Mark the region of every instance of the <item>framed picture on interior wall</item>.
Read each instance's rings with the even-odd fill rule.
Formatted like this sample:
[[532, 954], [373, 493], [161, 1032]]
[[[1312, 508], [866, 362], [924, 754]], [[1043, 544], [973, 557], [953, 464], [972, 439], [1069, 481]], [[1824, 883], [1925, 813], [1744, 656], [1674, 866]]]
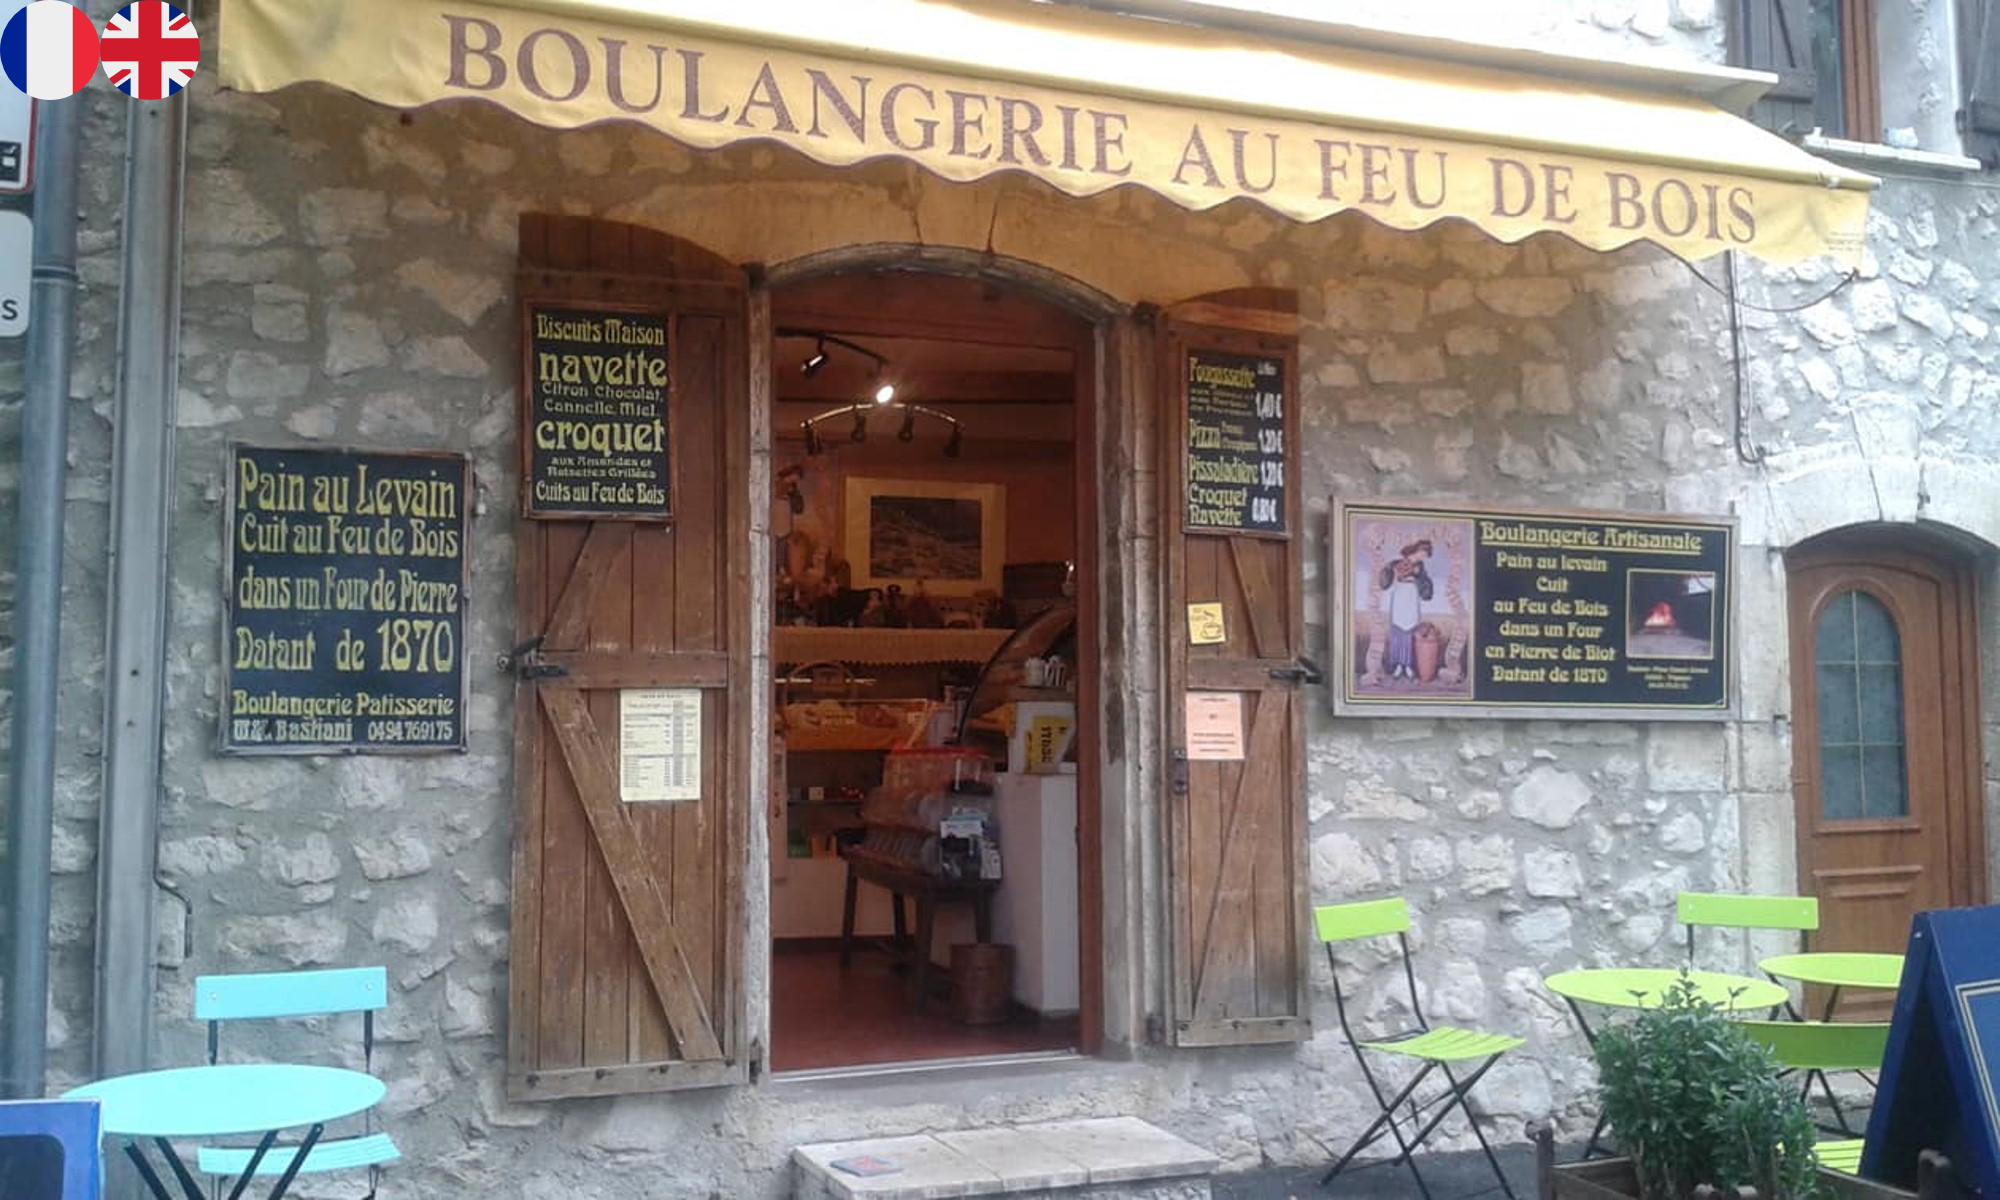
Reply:
[[1005, 487], [999, 484], [925, 480], [894, 480], [848, 476], [844, 499], [845, 546], [854, 589], [899, 587], [908, 595], [921, 580], [929, 594], [968, 595], [987, 590], [998, 592], [1002, 585], [1005, 554]]

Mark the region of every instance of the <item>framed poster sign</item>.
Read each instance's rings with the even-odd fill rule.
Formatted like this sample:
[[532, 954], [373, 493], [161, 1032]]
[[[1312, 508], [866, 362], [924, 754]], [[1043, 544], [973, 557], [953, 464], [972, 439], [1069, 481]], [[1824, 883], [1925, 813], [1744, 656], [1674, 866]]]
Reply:
[[523, 306], [524, 375], [520, 389], [523, 425], [522, 511], [527, 517], [551, 519], [618, 519], [664, 522], [672, 518], [669, 319], [666, 314], [639, 308], [529, 299]]
[[465, 606], [472, 479], [467, 458], [460, 454], [375, 452], [351, 449], [257, 447], [231, 443], [227, 500], [221, 750], [233, 754], [302, 754], [452, 751], [466, 748]]
[[1553, 719], [1718, 720], [1733, 716], [1732, 623], [1735, 524], [1730, 519], [1601, 512], [1565, 512], [1337, 501], [1332, 508], [1332, 564], [1336, 712], [1345, 715], [1544, 717]]
[[1286, 394], [1285, 360], [1278, 357], [1191, 349], [1186, 352], [1185, 483], [1186, 487], [1184, 525], [1186, 531], [1284, 536], [1287, 532], [1285, 409], [1290, 399]]

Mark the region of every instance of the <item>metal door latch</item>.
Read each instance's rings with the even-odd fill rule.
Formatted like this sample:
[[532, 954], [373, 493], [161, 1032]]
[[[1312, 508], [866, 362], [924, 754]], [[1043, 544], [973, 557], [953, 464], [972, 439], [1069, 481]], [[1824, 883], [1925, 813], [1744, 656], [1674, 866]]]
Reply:
[[517, 680], [527, 681], [568, 675], [567, 669], [561, 665], [544, 662], [539, 654], [543, 639], [540, 635], [521, 643], [496, 657], [496, 667], [500, 672], [514, 675]]
[[1320, 684], [1325, 679], [1322, 670], [1316, 662], [1309, 657], [1299, 656], [1294, 667], [1273, 668], [1269, 673], [1271, 678], [1275, 680], [1312, 685]]

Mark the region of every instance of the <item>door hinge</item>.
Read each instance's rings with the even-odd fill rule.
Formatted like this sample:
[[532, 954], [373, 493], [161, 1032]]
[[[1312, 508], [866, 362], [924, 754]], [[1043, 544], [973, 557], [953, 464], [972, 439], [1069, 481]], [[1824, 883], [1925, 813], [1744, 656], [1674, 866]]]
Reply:
[[1274, 668], [1269, 673], [1271, 678], [1275, 680], [1312, 685], [1320, 684], [1324, 678], [1323, 671], [1313, 659], [1300, 655], [1295, 661], [1295, 665], [1290, 667]]
[[543, 661], [540, 653], [543, 637], [538, 635], [519, 644], [510, 650], [497, 656], [496, 665], [499, 672], [513, 674], [517, 680], [530, 682], [544, 678], [567, 676], [568, 672], [564, 666]]

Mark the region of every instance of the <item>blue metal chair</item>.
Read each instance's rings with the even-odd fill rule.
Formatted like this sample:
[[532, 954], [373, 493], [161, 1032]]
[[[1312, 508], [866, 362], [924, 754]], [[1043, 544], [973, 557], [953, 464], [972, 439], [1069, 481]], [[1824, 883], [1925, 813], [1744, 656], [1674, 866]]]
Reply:
[[36, 1200], [99, 1200], [102, 1191], [101, 1128], [98, 1102], [91, 1100], [24, 1100], [0, 1102], [0, 1199], [29, 1198]]
[[[386, 968], [378, 967], [198, 977], [195, 986], [195, 1018], [208, 1022], [208, 1061], [217, 1062], [222, 1021], [360, 1013], [364, 1067], [372, 1073], [375, 1013], [387, 1006]], [[401, 1154], [388, 1134], [372, 1130], [372, 1117], [364, 1115], [361, 1136], [323, 1139], [313, 1146], [300, 1172], [305, 1175], [366, 1168], [369, 1173], [368, 1200], [376, 1196], [380, 1167], [400, 1160]], [[199, 1169], [212, 1176], [237, 1176], [249, 1164], [254, 1147], [200, 1147], [198, 1154]], [[257, 1167], [258, 1176], [281, 1174], [292, 1156], [276, 1152], [267, 1154]]]

